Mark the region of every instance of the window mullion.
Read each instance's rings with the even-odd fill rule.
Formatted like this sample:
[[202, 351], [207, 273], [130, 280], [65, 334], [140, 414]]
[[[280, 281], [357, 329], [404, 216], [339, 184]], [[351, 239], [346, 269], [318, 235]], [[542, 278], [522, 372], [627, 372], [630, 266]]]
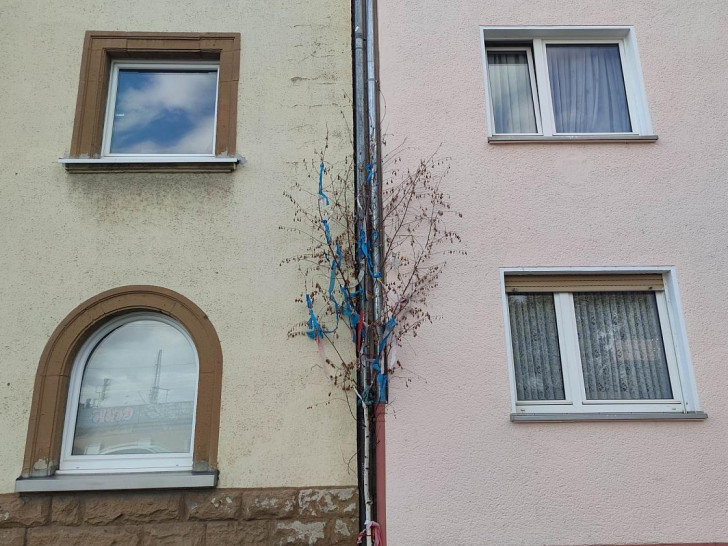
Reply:
[[646, 102], [646, 98], [641, 67], [639, 60], [639, 55], [633, 33], [626, 37], [626, 38], [620, 41], [620, 54], [623, 55], [622, 59], [622, 63], [625, 87], [627, 94], [628, 105], [633, 121], [632, 131], [637, 134], [646, 135], [650, 134], [652, 130], [649, 112]]
[[101, 155], [104, 156], [108, 155], [110, 151], [110, 142], [112, 133], [113, 123], [116, 105], [116, 97], [118, 86], [118, 78], [119, 66], [117, 62], [112, 62], [109, 86], [106, 104], [106, 114], [103, 128], [102, 141], [102, 150]]
[[555, 307], [563, 377], [566, 399], [569, 404], [578, 404], [579, 400], [578, 390], [575, 389], [570, 351], [570, 346], [572, 342], [569, 333], [569, 319], [567, 312], [568, 301], [565, 300], [568, 294], [562, 293], [554, 293], [554, 303]]
[[585, 395], [577, 329], [574, 311], [573, 293], [555, 293], [555, 299], [560, 319], [559, 327], [560, 339], [563, 339], [562, 360], [566, 382], [568, 382], [572, 403], [576, 411], [582, 411]]
[[634, 91], [634, 85], [632, 79], [632, 69], [630, 65], [627, 61], [624, 42], [621, 40], [617, 42], [619, 49], [621, 68], [622, 66], [623, 81], [627, 103], [628, 114], [630, 118], [631, 132], [635, 134], [640, 134], [641, 130], [642, 122], [638, 113], [639, 109], [636, 103], [636, 95]]
[[683, 402], [686, 398], [681, 386], [683, 383], [680, 374], [672, 331], [672, 327], [668, 311], [666, 298], [664, 292], [659, 292], [655, 294], [656, 300], [664, 349], [667, 362], [670, 384], [674, 400], [678, 399], [683, 406]]
[[537, 81], [532, 53], [532, 51], [526, 48], [527, 60], [529, 67], [529, 77], [531, 85], [534, 108], [534, 115], [538, 133], [543, 135], [543, 123], [541, 117], [541, 108], [539, 96], [539, 91], [537, 85]]
[[548, 76], [546, 51], [543, 39], [533, 39], [533, 45], [534, 61], [536, 76], [536, 83], [538, 90], [538, 96], [541, 113], [542, 132], [544, 136], [553, 136], [555, 133], [555, 126], [552, 101]]

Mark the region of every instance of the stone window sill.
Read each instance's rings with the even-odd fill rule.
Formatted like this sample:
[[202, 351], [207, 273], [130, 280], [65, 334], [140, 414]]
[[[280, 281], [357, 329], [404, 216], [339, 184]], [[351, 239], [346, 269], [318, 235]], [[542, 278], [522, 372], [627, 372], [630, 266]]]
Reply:
[[119, 172], [126, 173], [130, 172], [155, 173], [204, 173], [231, 172], [235, 170], [238, 164], [244, 164], [244, 159], [240, 157], [201, 157], [189, 156], [187, 157], [111, 157], [94, 159], [86, 158], [60, 158], [59, 163], [63, 164], [69, 173], [110, 173]]
[[646, 412], [642, 413], [549, 413], [511, 414], [509, 419], [513, 422], [558, 422], [581, 421], [622, 421], [643, 420], [647, 421], [668, 420], [704, 420], [708, 417], [706, 413], [697, 410], [697, 412], [677, 413]]
[[18, 478], [15, 483], [15, 493], [70, 491], [100, 491], [185, 488], [208, 488], [217, 486], [218, 471], [201, 472], [183, 471], [175, 472], [141, 473], [96, 474], [56, 474], [50, 477]]
[[605, 135], [573, 135], [565, 136], [515, 135], [493, 135], [488, 137], [489, 144], [507, 144], [528, 143], [532, 144], [545, 143], [655, 143], [658, 139], [658, 135]]

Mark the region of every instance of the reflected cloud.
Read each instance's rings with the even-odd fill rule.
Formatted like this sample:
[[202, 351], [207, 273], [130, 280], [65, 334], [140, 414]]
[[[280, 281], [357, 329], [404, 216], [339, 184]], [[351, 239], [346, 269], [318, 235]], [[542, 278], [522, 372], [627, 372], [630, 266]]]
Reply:
[[113, 153], [160, 154], [211, 154], [214, 134], [217, 75], [216, 71], [160, 71], [121, 69], [119, 73], [110, 150]]

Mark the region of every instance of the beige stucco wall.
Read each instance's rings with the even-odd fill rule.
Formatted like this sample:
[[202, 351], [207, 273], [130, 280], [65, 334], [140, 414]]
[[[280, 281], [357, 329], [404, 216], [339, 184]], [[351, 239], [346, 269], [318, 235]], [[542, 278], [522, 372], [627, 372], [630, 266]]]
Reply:
[[[0, 492], [11, 492], [22, 462], [35, 371], [43, 346], [58, 323], [78, 304], [105, 289], [128, 284], [151, 284], [173, 289], [190, 298], [209, 315], [221, 339], [224, 361], [219, 463], [222, 487], [348, 485], [357, 481], [346, 465], [355, 452], [353, 419], [342, 400], [330, 401], [314, 345], [304, 339], [288, 340], [285, 334], [292, 324], [306, 319], [306, 309], [293, 302], [303, 286], [295, 267], [279, 267], [280, 260], [296, 253], [303, 243], [277, 228], [290, 222], [291, 207], [281, 194], [297, 178], [306, 177], [300, 163], [322, 146], [328, 126], [330, 160], [339, 161], [350, 152], [348, 92], [351, 88], [349, 3], [329, 0], [300, 3], [267, 0], [206, 2], [201, 0], [108, 2], [77, 1], [57, 2], [3, 0], [0, 10], [0, 166], [0, 444]], [[237, 150], [248, 162], [232, 174], [154, 174], [68, 175], [57, 160], [70, 146], [83, 39], [85, 30], [241, 32], [242, 44]]]
[[[452, 258], [433, 298], [431, 311], [443, 317], [420, 334], [400, 357], [413, 382], [393, 381], [387, 432], [388, 533], [390, 546], [417, 544], [497, 545], [520, 544], [599, 544], [728, 540], [728, 409], [727, 324], [728, 223], [727, 184], [728, 66], [720, 52], [728, 51], [728, 4], [722, 0], [687, 2], [675, 0], [456, 0], [452, 2], [380, 1], [381, 79], [390, 147], [406, 140], [403, 165], [434, 152], [450, 158], [451, 170], [443, 185], [465, 217], [456, 227], [464, 240], [469, 256]], [[704, 422], [616, 422], [513, 425], [498, 268], [520, 266], [624, 266], [675, 265], [699, 396], [709, 419]], [[652, 124], [660, 140], [654, 144], [594, 144], [488, 145], [486, 138], [486, 115], [478, 25], [635, 25]]]

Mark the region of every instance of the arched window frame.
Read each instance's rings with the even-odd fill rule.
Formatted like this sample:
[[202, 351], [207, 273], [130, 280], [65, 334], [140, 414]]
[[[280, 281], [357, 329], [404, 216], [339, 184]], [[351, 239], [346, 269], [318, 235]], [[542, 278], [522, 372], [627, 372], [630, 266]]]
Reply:
[[[47, 342], [39, 362], [32, 399], [25, 454], [21, 476], [16, 482], [16, 492], [63, 490], [130, 489], [168, 487], [207, 487], [217, 485], [217, 449], [219, 433], [222, 368], [222, 351], [217, 333], [207, 315], [191, 300], [169, 289], [154, 286], [134, 285], [111, 289], [91, 298], [74, 309], [57, 327]], [[192, 467], [188, 472], [151, 472], [140, 474], [138, 480], [122, 474], [117, 481], [106, 474], [101, 479], [85, 479], [81, 476], [66, 476], [56, 475], [59, 465], [69, 390], [70, 375], [78, 352], [91, 335], [109, 321], [124, 315], [138, 312], [148, 312], [165, 314], [185, 327], [195, 345], [199, 363], [193, 446]]]

